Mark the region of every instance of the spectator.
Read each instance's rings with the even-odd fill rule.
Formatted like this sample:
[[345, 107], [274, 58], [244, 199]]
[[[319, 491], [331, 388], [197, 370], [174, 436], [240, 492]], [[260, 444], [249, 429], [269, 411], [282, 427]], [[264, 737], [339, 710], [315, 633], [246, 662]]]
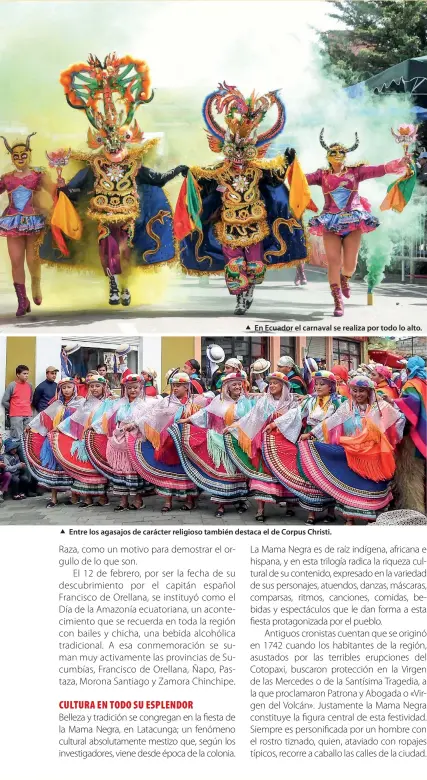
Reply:
[[107, 372], [107, 366], [104, 364], [99, 364], [97, 367], [97, 373], [101, 376], [105, 378], [106, 378]]
[[29, 494], [31, 479], [30, 475], [26, 467], [25, 463], [21, 462], [18, 452], [19, 441], [9, 438], [4, 443], [4, 455], [5, 473], [10, 475], [9, 487], [11, 491], [14, 500], [19, 500], [27, 498]]
[[2, 399], [2, 404], [9, 416], [10, 420], [10, 438], [20, 441], [23, 432], [32, 418], [32, 385], [28, 382], [29, 372], [28, 366], [21, 364], [16, 367], [16, 380], [10, 383], [6, 389]]
[[46, 370], [46, 379], [38, 385], [35, 389], [33, 397], [32, 404], [37, 413], [45, 410], [55, 396], [56, 394], [57, 385], [56, 381], [59, 370], [52, 366], [48, 366]]
[[5, 471], [4, 452], [4, 448], [2, 435], [0, 432], [0, 502], [1, 504], [4, 500], [3, 494], [7, 492], [11, 479], [11, 475]]

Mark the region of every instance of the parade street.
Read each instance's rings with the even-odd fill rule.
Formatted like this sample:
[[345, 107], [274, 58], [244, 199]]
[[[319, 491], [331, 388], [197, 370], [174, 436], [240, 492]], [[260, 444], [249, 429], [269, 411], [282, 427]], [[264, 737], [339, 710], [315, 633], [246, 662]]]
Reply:
[[[84, 277], [85, 304], [81, 305], [77, 296], [72, 297], [74, 304], [70, 307], [71, 281], [63, 274], [56, 296], [49, 295], [41, 307], [32, 306], [32, 313], [20, 318], [15, 317], [16, 301], [13, 289], [4, 274], [0, 274], [0, 294], [2, 301], [0, 316], [0, 328], [3, 333], [13, 332], [18, 334], [38, 327], [51, 333], [69, 332], [98, 334], [115, 332], [124, 336], [154, 333], [178, 333], [182, 335], [208, 332], [214, 328], [217, 334], [255, 332], [255, 327], [277, 322], [289, 325], [312, 325], [314, 331], [332, 324], [340, 326], [376, 326], [384, 332], [384, 327], [391, 325], [408, 327], [421, 321], [426, 300], [426, 285], [403, 283], [396, 280], [384, 282], [375, 290], [373, 306], [367, 306], [367, 286], [362, 280], [352, 282], [352, 297], [345, 305], [345, 315], [339, 319], [332, 316], [333, 305], [325, 272], [316, 268], [305, 267], [309, 283], [302, 287], [294, 286], [294, 269], [269, 273], [263, 285], [256, 288], [254, 302], [247, 316], [233, 316], [235, 300], [227, 293], [223, 277], [200, 278], [184, 277], [172, 271], [162, 292], [160, 301], [127, 308], [121, 306], [113, 307], [103, 303], [106, 288], [101, 278]], [[88, 302], [92, 290], [94, 299], [102, 302], [93, 310]]]
[[[234, 506], [227, 508], [223, 519], [219, 520], [214, 517], [215, 507], [211, 502], [209, 496], [204, 495], [199, 499], [195, 510], [188, 512], [180, 511], [180, 503], [174, 502], [173, 511], [165, 515], [161, 514], [162, 499], [154, 495], [144, 499], [145, 509], [119, 512], [113, 511], [118, 502], [114, 497], [109, 506], [103, 507], [94, 506], [87, 508], [63, 505], [47, 509], [46, 504], [49, 497], [48, 493], [44, 495], [19, 501], [8, 500], [0, 504], [0, 526], [7, 525], [126, 525], [130, 524], [219, 525], [244, 525], [253, 524], [260, 526], [271, 524], [280, 524], [305, 526], [306, 511], [295, 507], [295, 517], [285, 517], [286, 508], [270, 505], [266, 506], [266, 520], [263, 524], [255, 521], [256, 505], [254, 501], [249, 501], [249, 510], [240, 516]], [[344, 525], [344, 520], [338, 515], [333, 525]], [[326, 525], [323, 520], [319, 520], [319, 527]], [[58, 502], [62, 502], [66, 499], [61, 495]], [[355, 525], [365, 525], [364, 521]]]

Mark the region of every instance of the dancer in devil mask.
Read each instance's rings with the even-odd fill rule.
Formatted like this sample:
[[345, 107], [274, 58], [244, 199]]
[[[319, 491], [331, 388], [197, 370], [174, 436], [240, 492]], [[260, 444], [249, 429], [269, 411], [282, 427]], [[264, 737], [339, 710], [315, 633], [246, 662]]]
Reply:
[[[307, 256], [304, 232], [300, 218], [310, 199], [307, 183], [295, 157], [295, 150], [289, 149], [272, 159], [263, 159], [272, 140], [283, 130], [285, 123], [285, 107], [277, 92], [270, 92], [260, 97], [253, 94], [246, 100], [238, 89], [223, 83], [206, 98], [203, 108], [203, 117], [207, 126], [209, 146], [214, 153], [222, 152], [224, 159], [212, 167], [193, 167], [181, 190], [175, 211], [175, 231], [178, 239], [183, 239], [181, 261], [185, 272], [200, 274], [224, 273], [229, 293], [236, 297], [235, 314], [243, 316], [252, 304], [255, 286], [263, 282], [267, 268], [299, 265]], [[278, 117], [270, 129], [259, 133], [257, 129], [268, 113], [274, 106], [278, 112]], [[218, 123], [221, 113], [225, 116], [225, 129]]]
[[[69, 158], [87, 164], [68, 183], [65, 192], [75, 199], [90, 193], [86, 216], [96, 224], [98, 229], [98, 250], [102, 268], [109, 281], [109, 304], [130, 306], [129, 276], [131, 264], [145, 270], [176, 259], [171, 207], [162, 189], [166, 183], [179, 174], [187, 174], [188, 166], [179, 166], [165, 173], [160, 173], [142, 165], [143, 158], [150, 149], [158, 143], [158, 139], [143, 140], [143, 134], [134, 118], [137, 107], [153, 100], [148, 65], [129, 56], [120, 58], [114, 53], [106, 56], [103, 63], [91, 54], [87, 65], [80, 63], [73, 65], [61, 74], [61, 81], [69, 106], [84, 111], [92, 127], [88, 132], [88, 144], [90, 152], [70, 151]], [[73, 268], [86, 263], [84, 248], [80, 247], [80, 256], [73, 257], [67, 252], [54, 251], [47, 239], [43, 248], [43, 258], [61, 264], [71, 264]], [[85, 226], [86, 244], [90, 235], [90, 224]]]

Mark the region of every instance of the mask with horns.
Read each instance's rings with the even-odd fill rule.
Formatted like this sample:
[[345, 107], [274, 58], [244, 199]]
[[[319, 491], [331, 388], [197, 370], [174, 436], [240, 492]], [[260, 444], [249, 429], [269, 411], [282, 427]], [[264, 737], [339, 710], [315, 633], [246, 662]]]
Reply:
[[324, 128], [322, 128], [319, 138], [321, 146], [326, 150], [328, 163], [336, 162], [340, 163], [344, 162], [347, 154], [357, 149], [359, 145], [358, 133], [355, 133], [355, 141], [353, 146], [347, 148], [343, 144], [336, 142], [328, 145], [324, 140]]
[[7, 140], [4, 136], [0, 136], [3, 141], [8, 152], [11, 156], [13, 163], [18, 170], [23, 170], [30, 164], [31, 158], [30, 138], [37, 133], [33, 132], [28, 135], [25, 142], [17, 142], [10, 146]]

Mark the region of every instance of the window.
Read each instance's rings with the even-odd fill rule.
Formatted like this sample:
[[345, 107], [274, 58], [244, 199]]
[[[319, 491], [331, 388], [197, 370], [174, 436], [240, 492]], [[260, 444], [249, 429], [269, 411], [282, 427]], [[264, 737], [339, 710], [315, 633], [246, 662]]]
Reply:
[[284, 336], [286, 337], [280, 337], [280, 356], [288, 356], [295, 360], [295, 347], [296, 341], [295, 337], [290, 337]]
[[[70, 355], [70, 359], [72, 367], [72, 373], [85, 377], [90, 370], [96, 370], [97, 366], [105, 362], [105, 353], [114, 353], [114, 347], [104, 347], [100, 344], [99, 347], [94, 347], [82, 346], [75, 352]], [[136, 350], [131, 350], [127, 356], [127, 365], [131, 371], [136, 373], [138, 369], [138, 354]], [[107, 376], [113, 387], [119, 386], [118, 382], [114, 380], [114, 375], [110, 372]]]
[[361, 348], [360, 343], [353, 341], [337, 338], [339, 339], [333, 339], [333, 364], [337, 363], [346, 366], [350, 370], [356, 370], [360, 364], [361, 360]]
[[206, 376], [208, 372], [208, 362], [206, 356], [206, 350], [209, 345], [214, 343], [222, 347], [225, 353], [226, 360], [232, 357], [239, 359], [242, 362], [244, 370], [249, 371], [250, 366], [256, 359], [261, 358], [269, 359], [269, 341], [268, 337], [255, 336], [251, 337], [217, 337], [214, 336], [202, 338], [202, 372]]

